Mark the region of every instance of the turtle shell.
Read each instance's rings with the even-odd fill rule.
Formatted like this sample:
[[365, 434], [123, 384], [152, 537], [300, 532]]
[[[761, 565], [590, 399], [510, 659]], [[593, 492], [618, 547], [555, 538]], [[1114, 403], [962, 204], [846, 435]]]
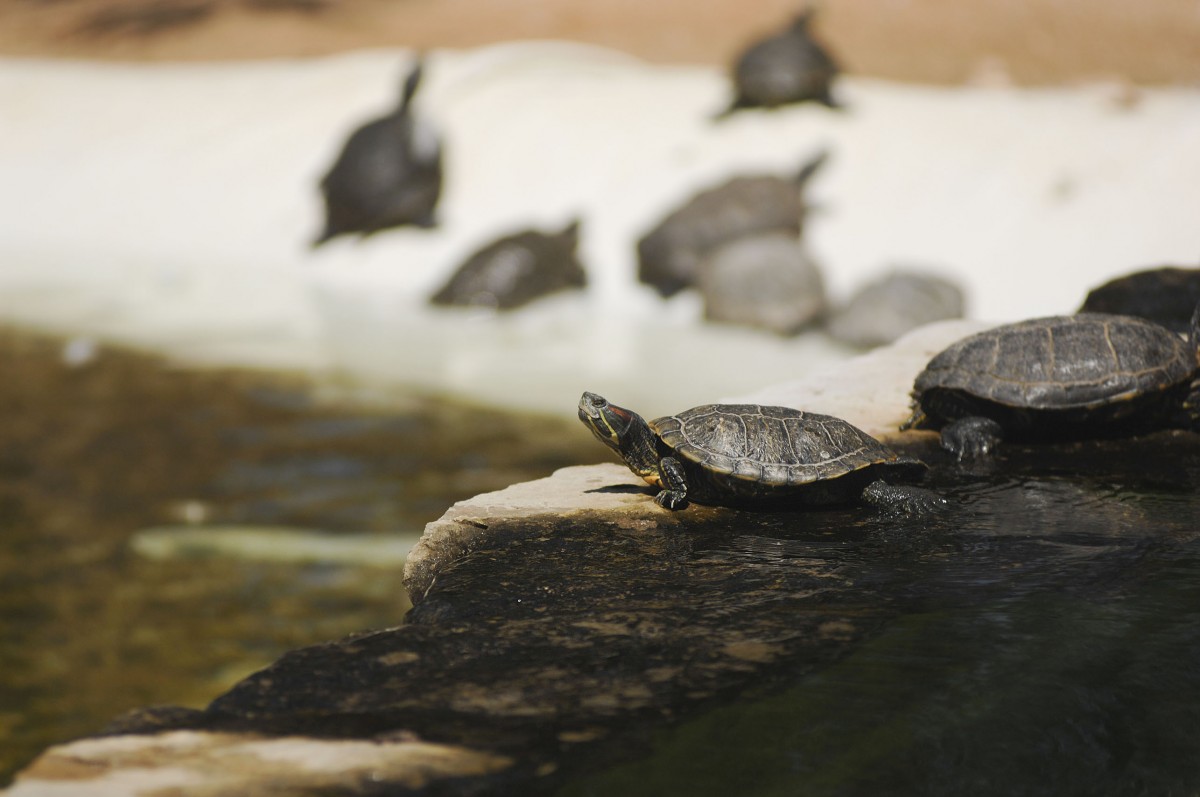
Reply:
[[1196, 353], [1177, 335], [1155, 323], [1133, 317], [1101, 314], [1083, 314], [1035, 319], [995, 328], [963, 339], [934, 357], [915, 381], [914, 392], [917, 397], [932, 389], [954, 390], [1010, 407], [1053, 410], [1094, 408], [1165, 390], [1190, 380], [1197, 369]]
[[773, 487], [800, 485], [835, 478], [876, 464], [902, 464], [896, 453], [853, 425], [835, 417], [783, 407], [740, 404], [713, 404], [696, 407], [678, 414], [652, 420], [650, 426], [665, 444], [680, 457], [711, 474]]

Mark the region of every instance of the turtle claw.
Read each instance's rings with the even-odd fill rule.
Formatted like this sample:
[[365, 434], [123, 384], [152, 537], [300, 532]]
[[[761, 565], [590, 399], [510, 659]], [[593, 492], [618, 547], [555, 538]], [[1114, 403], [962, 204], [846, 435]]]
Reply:
[[877, 480], [866, 487], [863, 492], [863, 498], [869, 503], [894, 515], [915, 516], [930, 514], [945, 508], [948, 504], [947, 500], [934, 492], [920, 487], [891, 485], [881, 480]]
[[686, 508], [688, 504], [688, 500], [685, 493], [674, 490], [663, 490], [655, 495], [655, 501], [663, 508], [674, 511]]
[[941, 432], [941, 443], [942, 447], [955, 454], [958, 460], [973, 459], [991, 454], [1002, 440], [1003, 429], [998, 422], [985, 417], [973, 416], [959, 419], [945, 426]]

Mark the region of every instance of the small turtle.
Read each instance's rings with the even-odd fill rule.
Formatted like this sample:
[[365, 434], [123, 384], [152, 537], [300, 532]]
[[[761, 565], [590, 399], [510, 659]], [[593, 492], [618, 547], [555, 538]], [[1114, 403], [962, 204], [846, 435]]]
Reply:
[[700, 192], [671, 212], [637, 243], [639, 281], [654, 287], [665, 299], [695, 283], [700, 261], [706, 253], [723, 243], [749, 234], [771, 231], [787, 231], [798, 237], [802, 232], [806, 208], [803, 194], [808, 181], [828, 158], [828, 151], [822, 151], [807, 161], [794, 176], [764, 175], [739, 176]]
[[1130, 316], [1089, 314], [1040, 318], [1003, 326], [968, 337], [936, 355], [914, 381], [912, 417], [900, 428], [940, 429], [942, 446], [962, 459], [989, 453], [1005, 437], [1033, 441], [1130, 435], [1165, 428], [1200, 429], [1200, 305], [1194, 311], [1187, 341], [1159, 324]]
[[355, 233], [365, 236], [385, 229], [407, 225], [428, 228], [436, 226], [434, 211], [440, 196], [442, 183], [442, 147], [435, 133], [412, 113], [411, 103], [420, 83], [423, 67], [419, 60], [407, 75], [400, 104], [392, 113], [361, 126], [349, 137], [335, 162], [320, 184], [326, 207], [326, 227], [312, 245], [317, 246], [338, 235]]
[[518, 307], [542, 296], [563, 290], [583, 288], [586, 284], [586, 274], [576, 255], [580, 221], [574, 220], [560, 233], [551, 234], [533, 230], [526, 230], [500, 238], [471, 255], [456, 271], [452, 277], [429, 301], [437, 305], [482, 306], [505, 310]]
[[831, 316], [828, 323], [828, 331], [832, 337], [850, 345], [867, 348], [888, 344], [917, 327], [936, 321], [963, 317], [964, 297], [960, 286], [943, 278], [908, 270], [893, 270], [879, 279], [864, 286]]
[[815, 322], [826, 309], [825, 288], [820, 270], [799, 239], [790, 232], [772, 231], [742, 237], [719, 246], [703, 258], [700, 264], [698, 287], [704, 299], [704, 313], [706, 320], [765, 329], [780, 335], [792, 335]]
[[1089, 292], [1079, 312], [1094, 312], [1137, 316], [1156, 322], [1178, 333], [1186, 334], [1190, 326], [1189, 322], [1192, 311], [1200, 301], [1200, 268], [1183, 268], [1170, 266], [1136, 272], [1113, 280]]
[[660, 490], [654, 498], [661, 507], [674, 510], [685, 508], [689, 500], [714, 504], [743, 504], [785, 502], [808, 504], [834, 504], [860, 500], [899, 514], [922, 514], [943, 505], [945, 501], [929, 490], [910, 486], [893, 486], [884, 477], [909, 477], [924, 470], [925, 465], [914, 459], [903, 457], [854, 426], [838, 418], [784, 407], [737, 404], [710, 404], [647, 422], [635, 412], [612, 404], [600, 396], [586, 391], [579, 402], [578, 415], [601, 442], [617, 452], [633, 472]]
[[755, 107], [771, 108], [808, 101], [814, 101], [832, 108], [840, 107], [830, 93], [830, 85], [839, 72], [838, 66], [827, 50], [812, 35], [810, 29], [813, 13], [810, 8], [801, 14], [784, 30], [766, 37], [749, 46], [736, 60], [732, 76], [736, 94], [729, 107], [716, 118], [723, 118], [741, 109]]

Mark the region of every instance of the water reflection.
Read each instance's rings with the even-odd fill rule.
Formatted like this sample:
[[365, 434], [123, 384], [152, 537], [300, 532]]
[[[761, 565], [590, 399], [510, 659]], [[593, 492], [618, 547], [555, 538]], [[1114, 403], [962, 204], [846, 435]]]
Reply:
[[1200, 700], [1200, 618], [1200, 454], [1194, 440], [1167, 435], [1150, 441], [1077, 446], [1074, 475], [1061, 451], [1015, 450], [983, 474], [939, 461], [929, 478], [955, 506], [946, 523], [903, 529], [861, 513], [829, 512], [757, 525], [753, 533], [706, 541], [695, 553], [699, 560], [738, 561], [762, 568], [789, 568], [806, 562], [888, 599], [894, 619], [841, 661], [783, 684], [768, 695], [733, 703], [655, 735], [646, 757], [570, 783], [562, 795], [763, 795], [1040, 795], [1192, 794], [1200, 788]]

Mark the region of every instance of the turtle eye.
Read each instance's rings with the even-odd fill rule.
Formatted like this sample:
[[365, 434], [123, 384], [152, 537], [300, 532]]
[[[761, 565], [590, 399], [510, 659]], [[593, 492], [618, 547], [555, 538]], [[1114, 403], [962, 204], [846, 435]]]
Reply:
[[604, 408], [607, 404], [607, 400], [600, 396], [596, 395], [592, 395], [590, 398], [590, 402], [593, 407], [600, 409]]

